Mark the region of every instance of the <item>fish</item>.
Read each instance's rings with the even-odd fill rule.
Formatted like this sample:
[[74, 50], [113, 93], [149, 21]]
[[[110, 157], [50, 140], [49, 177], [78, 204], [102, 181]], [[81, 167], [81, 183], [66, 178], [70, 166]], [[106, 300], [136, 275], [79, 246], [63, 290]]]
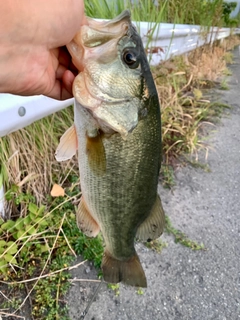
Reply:
[[147, 287], [146, 276], [135, 248], [135, 239], [150, 241], [157, 238], [162, 234], [164, 227], [164, 211], [157, 191], [159, 172], [161, 164], [161, 123], [159, 99], [141, 38], [131, 20], [130, 12], [126, 10], [110, 21], [97, 21], [87, 17], [87, 24], [82, 27], [71, 42], [67, 46], [74, 64], [79, 71], [73, 83], [73, 94], [75, 99], [74, 110], [74, 124], [62, 137], [56, 151], [56, 160], [63, 161], [69, 159], [78, 151], [78, 158], [82, 196], [76, 214], [77, 224], [80, 230], [89, 237], [96, 237], [101, 230], [104, 241], [104, 252], [101, 265], [104, 281], [111, 283], [117, 283], [122, 282], [130, 286]]

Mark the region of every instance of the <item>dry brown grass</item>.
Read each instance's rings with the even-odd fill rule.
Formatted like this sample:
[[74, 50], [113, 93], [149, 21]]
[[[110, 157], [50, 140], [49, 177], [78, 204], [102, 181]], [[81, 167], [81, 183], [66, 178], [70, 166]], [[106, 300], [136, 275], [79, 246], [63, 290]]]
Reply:
[[36, 122], [29, 126], [0, 139], [0, 161], [4, 178], [5, 184], [8, 190], [13, 185], [18, 186], [18, 195], [22, 192], [34, 195], [38, 204], [42, 204], [46, 203], [46, 198], [50, 193], [51, 188], [54, 182], [63, 184], [69, 174], [77, 174], [77, 164], [76, 157], [67, 162], [59, 163], [56, 161], [54, 156], [59, 139], [64, 132], [72, 125], [73, 119], [73, 114], [72, 107], [62, 111]]
[[158, 92], [161, 105], [164, 159], [167, 164], [173, 163], [176, 158], [185, 151], [197, 157], [198, 150], [202, 148], [208, 153], [208, 146], [199, 133], [200, 129], [204, 124], [211, 125], [212, 116], [217, 115], [219, 111], [215, 112], [216, 105], [204, 97], [204, 89], [213, 86], [227, 68], [227, 63], [231, 62], [231, 53], [228, 52], [236, 45], [240, 43], [239, 37], [235, 36], [214, 45], [201, 47], [187, 55], [176, 57], [163, 63], [154, 69], [153, 72]]

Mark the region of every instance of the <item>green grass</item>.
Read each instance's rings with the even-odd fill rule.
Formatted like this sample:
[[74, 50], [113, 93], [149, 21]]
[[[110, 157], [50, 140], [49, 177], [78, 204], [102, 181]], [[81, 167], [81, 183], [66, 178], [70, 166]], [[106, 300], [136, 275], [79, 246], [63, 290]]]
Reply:
[[149, 242], [147, 242], [146, 241], [145, 246], [148, 248], [158, 253], [161, 253], [162, 250], [168, 246], [169, 245], [165, 242], [164, 242], [160, 239], [156, 239]]
[[[78, 183], [66, 188], [66, 196], [53, 199], [49, 197], [49, 203], [48, 208], [44, 206], [39, 207], [35, 204], [36, 200], [32, 195], [28, 195], [19, 192], [18, 188], [14, 186], [7, 192], [7, 199], [11, 198], [15, 205], [19, 205], [19, 199], [23, 199], [27, 208], [25, 217], [19, 217], [14, 220], [0, 221], [0, 285], [8, 284], [7, 295], [9, 300], [0, 301], [0, 310], [5, 309], [10, 313], [22, 308], [27, 302], [30, 305], [31, 313], [36, 319], [67, 319], [67, 306], [62, 302], [62, 298], [69, 288], [69, 274], [68, 269], [74, 258], [78, 255], [82, 255], [84, 259], [93, 260], [96, 268], [100, 268], [103, 251], [103, 244], [100, 236], [92, 240], [83, 235], [76, 226], [73, 200], [81, 198]], [[26, 294], [21, 293], [27, 290]]]
[[162, 19], [162, 14], [167, 2], [163, 1], [160, 6], [156, 8], [152, 1], [146, 0], [139, 0], [138, 3], [129, 0], [125, 0], [109, 1], [103, 0], [101, 1], [94, 0], [90, 1], [85, 1], [85, 9], [86, 13], [89, 17], [107, 19], [111, 19], [115, 17], [123, 11], [123, 10], [128, 9], [131, 11], [132, 20], [137, 21], [160, 22]]
[[101, 1], [95, 0], [85, 1], [85, 5], [86, 13], [88, 16], [96, 18], [111, 19], [122, 12], [126, 8], [130, 9], [133, 21], [161, 22], [185, 24], [192, 24], [204, 26], [227, 26], [232, 27], [237, 25], [239, 21], [238, 17], [231, 19], [230, 15], [234, 7], [222, 0], [205, 1], [201, 0], [192, 0], [190, 6], [188, 0], [178, 0], [170, 1], [166, 0], [160, 1], [138, 0], [139, 1], [121, 0], [112, 1], [102, 0]]
[[206, 250], [206, 249], [203, 243], [199, 243], [190, 239], [185, 233], [181, 231], [174, 228], [168, 216], [166, 216], [165, 223], [165, 229], [167, 233], [173, 235], [176, 243], [179, 243], [193, 250]]
[[223, 90], [229, 90], [229, 87], [227, 82], [227, 78], [223, 78], [220, 84], [220, 89]]

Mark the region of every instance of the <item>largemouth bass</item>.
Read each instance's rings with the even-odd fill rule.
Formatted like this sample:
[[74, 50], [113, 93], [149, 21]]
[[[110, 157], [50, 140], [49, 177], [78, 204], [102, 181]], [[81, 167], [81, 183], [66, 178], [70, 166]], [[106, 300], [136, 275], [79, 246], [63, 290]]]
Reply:
[[161, 133], [160, 110], [157, 92], [142, 43], [141, 39], [131, 21], [129, 11], [125, 11], [120, 15], [111, 21], [99, 22], [88, 18], [88, 25], [83, 26], [73, 40], [67, 47], [79, 72], [73, 84], [73, 93], [75, 98], [74, 115], [74, 126], [67, 131], [61, 139], [56, 154], [57, 160], [62, 161], [71, 158], [78, 147], [78, 155], [82, 196], [77, 213], [77, 223], [79, 227], [87, 236], [95, 237], [101, 229], [105, 243], [105, 249], [102, 261], [102, 267], [104, 280], [111, 283], [123, 282], [129, 285], [147, 287], [146, 277], [134, 247], [134, 241], [135, 237], [146, 241], [158, 238], [162, 234], [164, 226], [164, 212], [157, 191], [158, 178], [161, 159]]

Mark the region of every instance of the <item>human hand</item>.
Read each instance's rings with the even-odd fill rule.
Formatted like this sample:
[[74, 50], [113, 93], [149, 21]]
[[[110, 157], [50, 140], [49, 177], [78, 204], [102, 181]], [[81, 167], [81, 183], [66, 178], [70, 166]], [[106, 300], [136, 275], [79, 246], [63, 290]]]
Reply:
[[72, 97], [72, 85], [75, 75], [76, 70], [71, 62], [71, 58], [65, 46], [65, 45], [71, 41], [81, 26], [86, 23], [83, 0], [46, 0], [36, 1], [23, 0], [19, 1], [13, 0], [0, 0], [0, 11], [1, 15], [0, 24], [0, 92], [17, 94], [22, 95], [33, 95], [42, 94], [55, 99], [63, 100]]

